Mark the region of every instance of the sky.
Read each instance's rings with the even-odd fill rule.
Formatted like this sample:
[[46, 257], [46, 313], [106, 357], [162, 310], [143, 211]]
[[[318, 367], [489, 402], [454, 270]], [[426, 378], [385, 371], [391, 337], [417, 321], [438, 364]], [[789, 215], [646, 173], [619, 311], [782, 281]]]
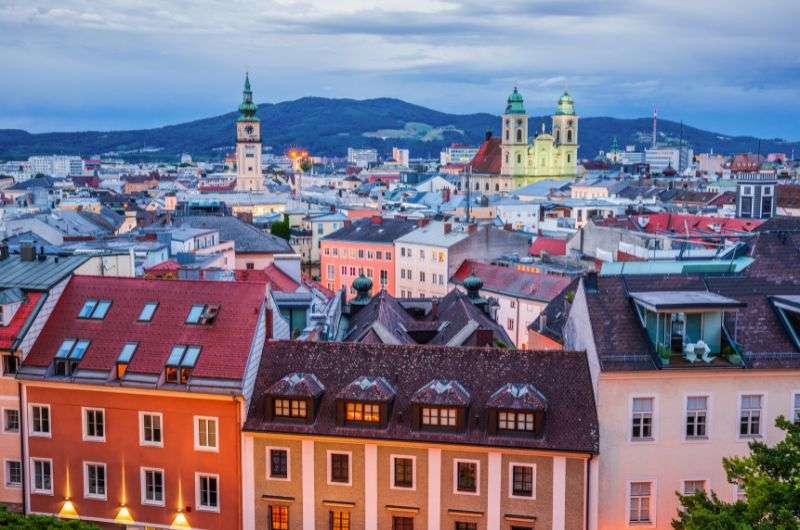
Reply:
[[0, 0], [0, 128], [21, 128], [32, 132], [147, 128], [212, 116], [234, 110], [240, 101], [244, 71], [249, 70], [257, 103], [276, 102], [311, 96], [353, 98], [394, 97], [450, 113], [502, 112], [507, 94], [518, 84], [531, 115], [550, 113], [564, 88], [573, 93], [580, 116], [648, 117], [656, 106], [660, 117], [727, 134], [743, 134], [800, 140], [800, 39], [797, 35], [800, 1], [796, 0], [111, 0]]

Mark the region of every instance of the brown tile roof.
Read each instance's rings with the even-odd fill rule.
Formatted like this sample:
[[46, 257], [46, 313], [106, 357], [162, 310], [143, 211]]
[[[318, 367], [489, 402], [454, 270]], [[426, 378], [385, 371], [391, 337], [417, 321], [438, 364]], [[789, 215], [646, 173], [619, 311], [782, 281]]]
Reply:
[[571, 279], [567, 277], [553, 274], [522, 271], [514, 268], [494, 265], [468, 259], [464, 261], [451, 278], [454, 283], [461, 284], [466, 277], [473, 273], [483, 281], [483, 290], [511, 296], [548, 302], [560, 294], [570, 283]]
[[[244, 430], [250, 431], [380, 439], [586, 452], [598, 452], [598, 426], [590, 373], [585, 353], [568, 351], [542, 352], [486, 348], [461, 348], [408, 345], [396, 346], [349, 343], [277, 341], [265, 345]], [[496, 391], [508, 383], [524, 383], [533, 385], [547, 401], [548, 408], [541, 438], [490, 434], [487, 428], [487, 403]], [[465, 431], [456, 433], [416, 430], [412, 428], [411, 397], [433, 379], [458, 381], [470, 395], [470, 407]], [[336, 425], [336, 393], [361, 375], [386, 378], [397, 391], [386, 428], [362, 428]], [[319, 402], [318, 414], [311, 425], [266, 420], [263, 413], [263, 398], [266, 389], [288, 374], [303, 371], [315, 374], [326, 389]]]
[[499, 174], [501, 170], [502, 157], [501, 138], [489, 138], [479, 147], [478, 151], [467, 167], [474, 173], [483, 174]]

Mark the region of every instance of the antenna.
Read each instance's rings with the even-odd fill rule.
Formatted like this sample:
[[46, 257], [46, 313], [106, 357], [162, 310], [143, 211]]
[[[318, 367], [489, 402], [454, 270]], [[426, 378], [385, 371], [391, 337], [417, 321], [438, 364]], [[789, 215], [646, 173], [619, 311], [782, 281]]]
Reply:
[[651, 148], [654, 149], [656, 148], [657, 136], [657, 109], [655, 106], [653, 109], [653, 114], [652, 137], [652, 143]]
[[679, 150], [678, 169], [678, 175], [680, 176], [682, 172], [683, 150], [683, 121], [681, 121], [680, 124]]

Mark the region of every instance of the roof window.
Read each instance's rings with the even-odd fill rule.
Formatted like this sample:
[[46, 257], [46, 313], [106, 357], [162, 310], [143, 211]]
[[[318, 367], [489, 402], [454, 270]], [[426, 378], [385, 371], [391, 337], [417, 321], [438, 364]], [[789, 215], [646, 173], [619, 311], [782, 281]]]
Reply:
[[84, 304], [81, 309], [78, 316], [79, 318], [103, 320], [104, 319], [109, 309], [112, 302], [109, 300], [102, 300], [88, 299]]
[[72, 375], [80, 361], [83, 357], [90, 344], [89, 340], [69, 338], [64, 340], [55, 355], [54, 364], [54, 371], [56, 376], [67, 376]]
[[123, 347], [118, 357], [116, 365], [117, 369], [116, 375], [117, 379], [121, 379], [125, 375], [128, 366], [139, 344], [135, 342], [128, 342]]
[[143, 322], [147, 322], [151, 321], [157, 308], [158, 304], [157, 302], [147, 302], [142, 309], [138, 317], [138, 321]]
[[201, 348], [198, 346], [177, 345], [173, 347], [166, 364], [165, 379], [167, 383], [186, 384], [197, 361]]
[[213, 304], [193, 304], [185, 321], [188, 324], [195, 324], [204, 325], [211, 324], [215, 319], [219, 312], [219, 305]]

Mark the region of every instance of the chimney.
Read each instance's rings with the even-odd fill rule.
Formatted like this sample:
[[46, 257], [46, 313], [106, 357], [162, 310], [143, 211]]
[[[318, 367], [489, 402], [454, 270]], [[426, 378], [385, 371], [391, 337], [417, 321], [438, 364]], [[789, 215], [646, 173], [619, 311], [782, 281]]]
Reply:
[[472, 234], [477, 232], [477, 227], [478, 229], [477, 223], [470, 223], [468, 226], [468, 233]]
[[329, 210], [331, 213], [335, 213], [336, 211], [336, 206], [334, 205], [330, 205]]
[[450, 200], [450, 193], [451, 193], [449, 188], [443, 188], [441, 191], [441, 195], [443, 202], [449, 202]]
[[512, 225], [511, 223], [507, 223], [505, 224], [504, 225], [504, 230], [509, 231], [513, 231]]
[[20, 253], [21, 261], [26, 262], [31, 262], [35, 261], [36, 252], [33, 244], [29, 242], [23, 242], [20, 247]]
[[596, 271], [588, 272], [584, 278], [584, 284], [586, 292], [593, 293], [598, 293], [598, 275]]
[[44, 261], [46, 260], [46, 256], [44, 246], [42, 246], [44, 245], [40, 246], [38, 255], [37, 257], [38, 261]]
[[448, 222], [449, 223], [444, 223], [444, 233], [445, 235], [450, 233], [452, 230], [452, 224]]
[[375, 215], [371, 216], [371, 223], [373, 224], [380, 225], [382, 222], [382, 217], [379, 215]]
[[485, 133], [485, 141], [487, 141], [491, 140], [492, 136], [492, 132], [491, 130], [487, 130]]
[[352, 220], [350, 219], [345, 219], [343, 222], [344, 226], [351, 226], [352, 224]]
[[417, 221], [417, 227], [421, 227], [420, 228], [428, 225], [429, 221], [427, 218], [422, 218]]

